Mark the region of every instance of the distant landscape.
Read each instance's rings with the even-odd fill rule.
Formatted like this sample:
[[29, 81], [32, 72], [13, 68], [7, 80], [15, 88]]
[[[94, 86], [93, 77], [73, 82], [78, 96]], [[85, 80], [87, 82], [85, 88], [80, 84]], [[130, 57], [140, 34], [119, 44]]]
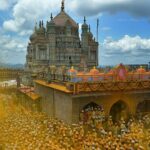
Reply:
[[24, 64], [16, 64], [4, 63], [0, 62], [0, 68], [15, 68], [20, 69], [24, 68]]

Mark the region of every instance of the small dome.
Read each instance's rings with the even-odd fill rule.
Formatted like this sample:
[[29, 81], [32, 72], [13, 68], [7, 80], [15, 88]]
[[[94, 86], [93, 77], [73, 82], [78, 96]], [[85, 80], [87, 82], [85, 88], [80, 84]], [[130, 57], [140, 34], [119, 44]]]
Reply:
[[86, 23], [86, 17], [84, 15], [84, 23], [82, 24], [82, 28], [87, 28], [88, 30], [88, 25]]
[[85, 22], [83, 25], [82, 23], [82, 27], [84, 27], [88, 28], [88, 26]]
[[36, 33], [33, 33], [30, 37], [30, 41], [33, 41], [36, 37]]
[[48, 21], [48, 26], [55, 26], [55, 23], [52, 19], [49, 23]]
[[138, 71], [136, 72], [141, 73], [145, 73], [146, 71], [142, 66], [136, 70]]
[[71, 69], [68, 70], [68, 73], [72, 73], [70, 74], [75, 73], [76, 74], [77, 73], [77, 69], [76, 71], [72, 65]]
[[95, 68], [97, 67], [92, 67], [94, 68], [90, 70], [90, 74], [92, 75], [96, 75], [99, 74], [99, 70], [97, 69]]

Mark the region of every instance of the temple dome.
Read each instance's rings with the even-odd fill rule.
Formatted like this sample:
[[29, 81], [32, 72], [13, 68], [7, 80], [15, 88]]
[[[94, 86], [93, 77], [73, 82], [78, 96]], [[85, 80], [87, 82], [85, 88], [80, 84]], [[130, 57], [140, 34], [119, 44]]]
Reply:
[[77, 74], [78, 73], [76, 69], [75, 70], [73, 66], [72, 65], [71, 69], [68, 70], [68, 72], [70, 75], [75, 74]]
[[37, 36], [36, 33], [33, 33], [30, 37], [30, 41], [33, 41], [36, 37]]
[[90, 74], [92, 75], [96, 75], [99, 74], [99, 70], [97, 69], [95, 68], [97, 67], [92, 67], [94, 68], [90, 70]]
[[69, 22], [70, 22], [71, 26], [76, 27], [74, 28], [78, 28], [78, 24], [66, 13], [63, 11], [61, 11], [55, 18], [54, 16], [53, 22], [54, 22], [56, 26], [66, 26], [66, 23]]
[[138, 70], [137, 68], [137, 72], [140, 73], [145, 73], [146, 71], [143, 67], [142, 69], [142, 65]]

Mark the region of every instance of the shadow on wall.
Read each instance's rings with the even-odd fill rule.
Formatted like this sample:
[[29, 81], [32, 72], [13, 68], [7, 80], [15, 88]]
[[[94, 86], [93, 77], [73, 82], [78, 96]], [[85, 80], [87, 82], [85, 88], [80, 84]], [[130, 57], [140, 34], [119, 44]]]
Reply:
[[129, 109], [127, 105], [124, 101], [120, 100], [118, 101], [114, 104], [112, 106], [110, 110], [110, 116], [112, 116], [112, 118], [113, 122], [116, 122], [122, 119], [127, 120], [129, 116]]

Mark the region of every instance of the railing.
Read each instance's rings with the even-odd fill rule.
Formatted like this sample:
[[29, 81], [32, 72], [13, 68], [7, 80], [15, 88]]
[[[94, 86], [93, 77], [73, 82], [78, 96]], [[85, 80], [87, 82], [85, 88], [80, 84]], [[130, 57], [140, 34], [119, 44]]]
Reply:
[[57, 82], [55, 81], [59, 82], [57, 81], [62, 82], [71, 82], [71, 76], [67, 75], [54, 74], [50, 74], [48, 75], [47, 73], [41, 72], [43, 73], [38, 73], [36, 77], [34, 78], [47, 81], [52, 82], [50, 81]]
[[[98, 76], [89, 76], [91, 75], [84, 77], [86, 76], [74, 76], [55, 74], [51, 74], [49, 75], [45, 73], [42, 73], [40, 79], [38, 75], [37, 78], [37, 79], [44, 80], [47, 82], [57, 82], [57, 83], [65, 85], [67, 89], [71, 91], [75, 94], [94, 92], [109, 92], [122, 91], [141, 90], [150, 89], [150, 80], [148, 75], [148, 78], [139, 78], [139, 75], [138, 78], [133, 78], [133, 76], [128, 76], [127, 80], [122, 81], [117, 80], [117, 78], [115, 77], [110, 78], [110, 76], [105, 77], [101, 78]], [[87, 78], [90, 78], [88, 81]], [[83, 77], [83, 79], [80, 78]]]

